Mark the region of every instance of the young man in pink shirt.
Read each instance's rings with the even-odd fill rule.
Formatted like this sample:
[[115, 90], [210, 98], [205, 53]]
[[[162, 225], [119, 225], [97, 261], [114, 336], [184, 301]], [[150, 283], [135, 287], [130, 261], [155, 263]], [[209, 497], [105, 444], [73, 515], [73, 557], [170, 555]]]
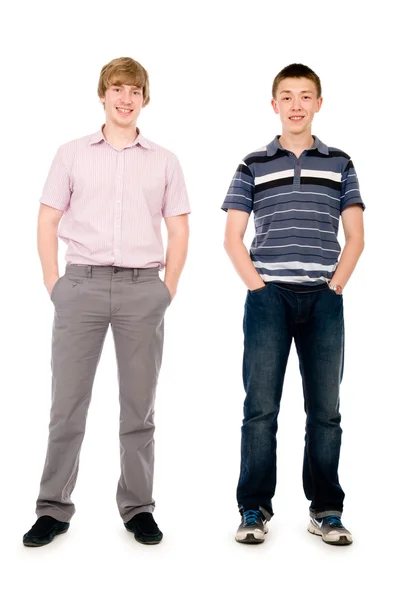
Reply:
[[[175, 155], [143, 137], [136, 125], [141, 109], [149, 103], [149, 84], [147, 71], [132, 58], [118, 58], [105, 65], [100, 74], [98, 94], [104, 106], [106, 123], [98, 132], [61, 146], [56, 154], [42, 194], [38, 222], [38, 247], [45, 285], [55, 308], [52, 345], [52, 401], [48, 448], [37, 504], [37, 521], [23, 539], [25, 546], [39, 546], [50, 543], [56, 535], [66, 532], [75, 510], [71, 497], [77, 477], [80, 452], [95, 373], [109, 325], [112, 329], [117, 357], [120, 394], [120, 428], [121, 472], [117, 492], [117, 504], [125, 526], [141, 543], [154, 544], [161, 542], [162, 534], [152, 516], [155, 504], [152, 497], [154, 454], [154, 405], [157, 380], [162, 358], [164, 313], [175, 295], [187, 253], [189, 204], [182, 171]], [[57, 236], [67, 244], [65, 275], [59, 277], [57, 255], [58, 247]], [[162, 217], [167, 227], [168, 241], [165, 260], [161, 234]], [[165, 266], [164, 282], [159, 276], [159, 270]]]

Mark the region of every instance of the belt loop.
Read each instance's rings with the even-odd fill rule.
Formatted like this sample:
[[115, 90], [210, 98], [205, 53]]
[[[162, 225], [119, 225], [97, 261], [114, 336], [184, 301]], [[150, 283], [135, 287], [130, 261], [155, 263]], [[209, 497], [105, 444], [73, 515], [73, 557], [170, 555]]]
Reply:
[[86, 267], [87, 277], [90, 278], [92, 277], [92, 267], [93, 266], [89, 265]]
[[138, 277], [139, 272], [137, 268], [133, 268], [132, 271], [132, 281], [136, 281], [136, 280]]

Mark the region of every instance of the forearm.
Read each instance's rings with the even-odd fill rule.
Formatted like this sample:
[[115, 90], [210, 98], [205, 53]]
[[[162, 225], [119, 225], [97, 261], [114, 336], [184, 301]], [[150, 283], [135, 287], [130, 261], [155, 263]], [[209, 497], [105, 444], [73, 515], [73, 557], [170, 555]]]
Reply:
[[252, 290], [263, 287], [264, 283], [263, 280], [255, 268], [246, 247], [241, 239], [236, 237], [235, 239], [225, 239], [224, 246], [227, 253], [237, 272], [248, 289]]
[[360, 238], [356, 237], [348, 240], [344, 247], [336, 270], [332, 278], [331, 282], [333, 285], [338, 284], [343, 288], [344, 288], [351, 276], [361, 255], [364, 248], [364, 241]]
[[58, 225], [40, 219], [38, 220], [37, 237], [37, 246], [43, 273], [43, 280], [45, 284], [52, 280], [57, 279], [59, 275], [58, 260], [58, 236], [57, 238]]
[[166, 254], [166, 264], [164, 281], [171, 291], [174, 294], [187, 257], [189, 234], [188, 230], [182, 233], [168, 236], [168, 240]]

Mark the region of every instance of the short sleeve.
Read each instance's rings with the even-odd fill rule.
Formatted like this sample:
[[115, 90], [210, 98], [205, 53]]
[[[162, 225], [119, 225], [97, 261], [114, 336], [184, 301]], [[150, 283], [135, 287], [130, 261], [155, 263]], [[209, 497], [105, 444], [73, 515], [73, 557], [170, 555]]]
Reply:
[[183, 173], [179, 161], [175, 155], [170, 155], [167, 167], [166, 179], [167, 179], [163, 201], [162, 213], [164, 218], [183, 214], [187, 214], [191, 212]]
[[54, 158], [46, 181], [43, 190], [42, 195], [40, 199], [40, 203], [45, 204], [54, 208], [65, 211], [69, 205], [72, 191], [70, 177], [62, 157], [62, 148], [59, 148]]
[[231, 209], [241, 210], [250, 214], [253, 207], [254, 185], [254, 177], [250, 169], [243, 160], [239, 165], [234, 175], [223, 204], [221, 207], [224, 211]]
[[350, 205], [359, 204], [364, 211], [365, 205], [362, 200], [360, 193], [358, 178], [352, 161], [350, 158], [342, 175], [341, 190], [341, 203], [340, 212], [341, 212]]

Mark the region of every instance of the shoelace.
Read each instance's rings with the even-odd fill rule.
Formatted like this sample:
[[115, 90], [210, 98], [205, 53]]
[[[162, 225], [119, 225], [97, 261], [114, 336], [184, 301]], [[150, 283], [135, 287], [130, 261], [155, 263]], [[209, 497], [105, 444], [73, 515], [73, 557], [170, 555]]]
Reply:
[[245, 510], [243, 514], [244, 524], [245, 526], [254, 525], [260, 518], [260, 511], [258, 510]]
[[335, 516], [328, 516], [330, 517], [326, 517], [322, 520], [329, 524], [329, 526], [333, 527], [337, 527], [342, 528], [343, 526], [341, 521], [339, 517]]

